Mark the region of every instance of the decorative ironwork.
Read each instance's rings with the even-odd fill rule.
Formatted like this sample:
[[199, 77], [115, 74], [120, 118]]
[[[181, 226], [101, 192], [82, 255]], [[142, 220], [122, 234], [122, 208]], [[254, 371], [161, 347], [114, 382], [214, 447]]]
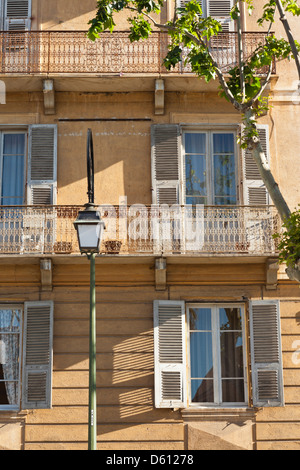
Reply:
[[[109, 206], [105, 205], [98, 208], [106, 227], [101, 246], [101, 252], [105, 254], [124, 255], [178, 255], [182, 254], [199, 256], [207, 254], [246, 254], [257, 255], [276, 254], [277, 247], [272, 235], [280, 230], [281, 225], [279, 216], [274, 206], [196, 206], [145, 206], [141, 205], [125, 206]], [[62, 254], [79, 253], [78, 245], [73, 223], [82, 207], [74, 206], [0, 206], [0, 254], [46, 254], [53, 253]]]
[[[104, 32], [94, 43], [87, 38], [86, 32], [80, 31], [37, 31], [15, 32], [1, 31], [0, 36], [0, 49], [1, 53], [0, 68], [0, 74], [60, 74], [78, 73], [83, 74], [114, 74], [118, 75], [129, 74], [158, 74], [171, 73], [180, 74], [191, 73], [190, 66], [183, 61], [186, 54], [184, 50], [182, 62], [169, 72], [163, 67], [163, 59], [168, 51], [169, 38], [166, 32], [153, 32], [148, 41], [130, 42], [127, 31], [120, 31], [112, 33]], [[230, 68], [238, 63], [237, 33], [233, 32], [220, 33], [209, 42], [211, 52], [222, 70], [226, 72]], [[243, 36], [244, 57], [248, 57], [255, 51], [259, 44], [264, 44], [266, 35], [259, 32], [245, 32]], [[275, 61], [271, 72], [275, 73]]]

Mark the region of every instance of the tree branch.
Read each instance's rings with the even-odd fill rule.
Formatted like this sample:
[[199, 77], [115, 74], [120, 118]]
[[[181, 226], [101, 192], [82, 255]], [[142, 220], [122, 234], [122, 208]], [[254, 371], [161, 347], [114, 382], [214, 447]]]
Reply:
[[295, 42], [294, 38], [292, 33], [282, 5], [281, 0], [276, 0], [276, 4], [280, 15], [280, 19], [283, 25], [286, 32], [289, 43], [291, 47], [292, 51], [295, 61], [298, 73], [299, 81], [300, 79], [300, 60], [298, 51]]

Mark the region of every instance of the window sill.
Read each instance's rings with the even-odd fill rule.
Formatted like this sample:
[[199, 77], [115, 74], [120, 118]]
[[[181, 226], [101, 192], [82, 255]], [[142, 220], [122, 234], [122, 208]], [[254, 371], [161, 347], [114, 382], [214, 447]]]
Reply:
[[254, 408], [250, 408], [246, 406], [244, 407], [199, 407], [182, 409], [181, 411], [184, 421], [214, 420], [241, 419], [254, 419], [256, 413]]

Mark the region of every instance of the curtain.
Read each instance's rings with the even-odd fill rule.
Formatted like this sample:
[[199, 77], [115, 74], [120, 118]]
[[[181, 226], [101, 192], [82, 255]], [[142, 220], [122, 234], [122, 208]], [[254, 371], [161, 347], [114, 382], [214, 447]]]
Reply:
[[[7, 402], [11, 405], [16, 405], [18, 401], [19, 366], [19, 350], [20, 328], [20, 311], [12, 309], [10, 310], [0, 310], [0, 362], [2, 366], [3, 376], [5, 387]], [[5, 403], [0, 403], [0, 404], [7, 404]]]
[[206, 134], [196, 133], [185, 133], [185, 168], [186, 190], [186, 204], [207, 204], [207, 177], [206, 144]]
[[222, 133], [215, 133], [213, 136], [213, 172], [215, 204], [218, 205], [236, 204], [236, 194], [235, 171], [234, 142], [234, 135], [231, 133], [220, 134]]
[[3, 140], [2, 159], [3, 157], [2, 174], [1, 201], [1, 205], [22, 205], [24, 202], [24, 190], [25, 186], [24, 182], [25, 174], [25, 134], [3, 134]]

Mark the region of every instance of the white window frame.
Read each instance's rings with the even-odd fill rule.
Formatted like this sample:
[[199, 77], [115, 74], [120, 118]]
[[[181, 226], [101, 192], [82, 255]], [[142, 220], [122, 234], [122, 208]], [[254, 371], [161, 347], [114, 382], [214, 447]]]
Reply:
[[234, 141], [234, 150], [235, 172], [235, 180], [236, 202], [234, 206], [238, 205], [240, 200], [239, 187], [239, 176], [240, 172], [239, 165], [239, 152], [237, 142], [237, 131], [236, 126], [232, 127], [208, 127], [200, 126], [194, 127], [182, 126], [181, 151], [183, 172], [182, 177], [183, 185], [182, 183], [183, 204], [186, 204], [186, 173], [185, 175], [186, 167], [185, 136], [186, 133], [206, 134], [206, 138], [207, 176], [206, 180], [207, 186], [207, 202], [203, 205], [215, 205], [214, 199], [215, 200], [213, 176], [213, 134], [232, 134]]
[[[249, 399], [248, 392], [248, 380], [247, 357], [246, 317], [245, 306], [243, 303], [231, 303], [222, 302], [218, 303], [186, 303], [187, 350], [188, 378], [188, 406], [191, 408], [231, 408], [244, 407], [248, 406]], [[221, 399], [222, 393], [221, 368], [220, 343], [219, 336], [219, 317], [218, 312], [220, 308], [229, 308], [227, 307], [237, 308], [241, 308], [242, 336], [243, 351], [244, 391], [245, 402], [237, 402], [223, 403]], [[192, 402], [191, 389], [191, 372], [190, 331], [189, 312], [190, 308], [212, 308], [212, 346], [213, 350], [214, 386], [214, 402], [210, 403]]]
[[21, 383], [22, 377], [21, 372], [22, 358], [23, 346], [22, 342], [23, 334], [23, 324], [24, 306], [21, 304], [0, 304], [0, 310], [20, 310], [21, 314], [20, 316], [20, 320], [19, 341], [19, 361], [18, 380], [17, 395], [18, 393], [17, 403], [14, 405], [4, 405], [0, 403], [0, 411], [5, 411], [20, 410], [21, 396]]
[[19, 128], [7, 130], [1, 128], [0, 131], [0, 199], [2, 202], [2, 184], [3, 162], [3, 151], [4, 135], [13, 134], [24, 134], [25, 137], [24, 142], [24, 177], [23, 182], [24, 180], [23, 193], [23, 200], [22, 205], [26, 204], [27, 180], [28, 157], [28, 131], [23, 129], [19, 129]]

